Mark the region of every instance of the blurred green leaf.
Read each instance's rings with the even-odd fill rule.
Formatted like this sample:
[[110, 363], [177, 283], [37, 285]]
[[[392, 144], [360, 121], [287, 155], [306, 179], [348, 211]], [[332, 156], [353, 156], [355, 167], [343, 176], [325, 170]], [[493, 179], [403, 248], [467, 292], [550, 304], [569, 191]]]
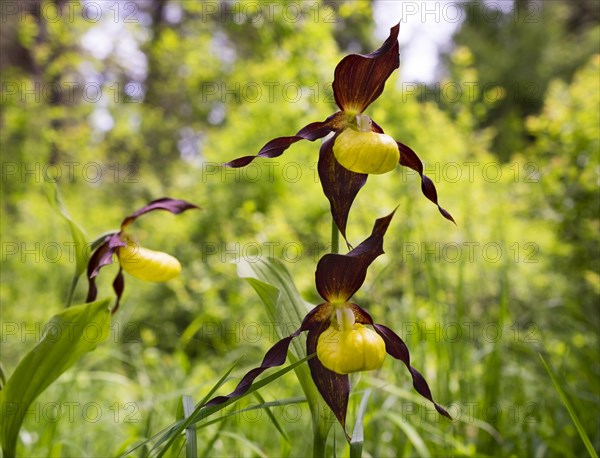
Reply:
[[58, 186], [55, 182], [45, 182], [48, 201], [52, 207], [61, 217], [65, 219], [69, 226], [74, 243], [76, 264], [75, 275], [77, 277], [83, 273], [86, 268], [89, 257], [89, 251], [90, 247], [88, 243], [88, 239], [83, 229], [72, 219], [64, 205]]
[[427, 447], [423, 438], [414, 427], [410, 424], [409, 420], [394, 412], [386, 411], [382, 414], [387, 417], [395, 423], [404, 433], [420, 457], [429, 457], [431, 454]]
[[0, 393], [0, 404], [2, 405], [3, 419], [1, 430], [2, 447], [5, 457], [11, 457], [15, 455], [18, 434], [25, 415], [30, 405], [42, 392], [86, 353], [96, 348], [97, 344], [106, 340], [110, 333], [110, 323], [109, 298], [87, 304], [75, 306], [51, 318], [44, 328], [46, 331], [40, 342], [23, 358]]
[[64, 205], [58, 186], [55, 182], [51, 182], [45, 181], [46, 193], [48, 200], [52, 208], [62, 217], [66, 220], [69, 226], [74, 245], [75, 257], [76, 264], [74, 272], [66, 301], [66, 307], [70, 306], [72, 301], [74, 292], [81, 274], [85, 271], [90, 253], [90, 245], [88, 244], [87, 237], [84, 231], [70, 216]]

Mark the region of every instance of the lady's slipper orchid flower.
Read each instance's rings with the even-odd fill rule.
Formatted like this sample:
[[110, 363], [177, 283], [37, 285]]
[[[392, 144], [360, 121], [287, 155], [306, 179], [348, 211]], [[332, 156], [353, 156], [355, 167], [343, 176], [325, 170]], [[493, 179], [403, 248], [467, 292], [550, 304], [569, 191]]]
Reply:
[[254, 156], [245, 156], [223, 164], [229, 167], [244, 167], [257, 157], [274, 158], [279, 156], [292, 144], [303, 139], [313, 141], [334, 132], [334, 136], [322, 143], [318, 165], [319, 175], [324, 192], [330, 202], [332, 217], [346, 240], [346, 226], [349, 212], [356, 195], [366, 182], [368, 174], [380, 174], [392, 171], [398, 163], [419, 173], [422, 181], [421, 188], [424, 195], [437, 206], [444, 217], [454, 222], [452, 216], [438, 204], [436, 188], [431, 180], [423, 174], [423, 164], [413, 150], [384, 133], [380, 126], [363, 113], [369, 105], [381, 95], [386, 81], [393, 71], [399, 67], [398, 25], [391, 28], [390, 35], [380, 48], [367, 55], [351, 54], [342, 59], [335, 69], [333, 87], [335, 101], [340, 110], [322, 122], [314, 122], [302, 128], [296, 135], [276, 138], [270, 141]]
[[95, 300], [97, 293], [95, 278], [102, 267], [112, 263], [115, 255], [121, 267], [113, 283], [113, 288], [117, 297], [112, 313], [116, 313], [124, 288], [124, 279], [122, 273], [124, 271], [142, 280], [156, 282], [165, 282], [177, 276], [181, 270], [181, 266], [178, 260], [167, 253], [155, 251], [139, 246], [131, 236], [125, 232], [127, 226], [135, 221], [139, 216], [155, 210], [165, 210], [175, 214], [179, 214], [187, 210], [199, 207], [183, 200], [167, 198], [161, 198], [150, 203], [125, 218], [121, 224], [120, 231], [107, 234], [100, 240], [100, 244], [95, 250], [89, 260], [87, 271], [89, 286], [87, 298], [87, 303]]
[[319, 391], [344, 428], [350, 387], [347, 373], [378, 369], [382, 364], [386, 353], [403, 362], [410, 372], [415, 390], [432, 402], [439, 413], [450, 418], [446, 410], [434, 402], [428, 385], [423, 376], [411, 366], [409, 352], [402, 339], [386, 326], [374, 323], [370, 315], [364, 309], [349, 301], [363, 283], [369, 266], [383, 251], [383, 238], [394, 213], [377, 220], [370, 237], [347, 254], [327, 254], [320, 259], [316, 272], [316, 287], [325, 302], [315, 307], [307, 314], [298, 330], [275, 344], [266, 354], [260, 366], [249, 371], [242, 379], [234, 391], [228, 395], [213, 398], [206, 406], [219, 404], [245, 393], [260, 374], [269, 368], [282, 365], [285, 361], [289, 345], [301, 332], [308, 331], [306, 349], [308, 356], [316, 352], [316, 357], [308, 360], [313, 379]]

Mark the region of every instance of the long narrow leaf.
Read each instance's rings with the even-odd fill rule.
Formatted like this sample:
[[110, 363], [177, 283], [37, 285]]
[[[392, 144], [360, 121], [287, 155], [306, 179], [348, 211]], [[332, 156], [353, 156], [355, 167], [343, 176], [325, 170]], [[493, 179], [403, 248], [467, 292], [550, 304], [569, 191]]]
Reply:
[[[281, 426], [279, 422], [268, 407], [263, 407], [263, 408], [270, 420], [276, 428], [280, 434], [286, 441], [289, 445], [290, 441], [286, 433], [282, 426]], [[264, 406], [266, 405], [265, 401], [259, 392], [253, 393], [260, 403]]]
[[563, 389], [551, 368], [547, 363], [541, 353], [538, 353], [540, 359], [554, 386], [560, 397], [561, 401], [567, 410], [584, 444], [591, 458], [599, 458], [582, 424], [577, 415], [573, 406], [566, 393]]
[[[185, 431], [186, 439], [186, 458], [197, 458], [197, 440], [196, 429], [193, 427], [187, 427]], [[182, 398], [183, 409], [184, 417], [187, 418], [194, 412], [194, 404], [192, 399], [190, 396], [184, 395]]]
[[89, 252], [90, 248], [87, 237], [84, 230], [72, 219], [65, 207], [59, 190], [56, 183], [50, 183], [46, 182], [47, 192], [46, 192], [48, 200], [53, 209], [68, 223], [71, 233], [73, 239], [76, 263], [75, 278], [79, 277], [86, 268], [89, 257]]
[[350, 458], [361, 458], [364, 440], [364, 417], [366, 413], [366, 409], [371, 392], [371, 389], [366, 389], [361, 400], [357, 417], [350, 444]]

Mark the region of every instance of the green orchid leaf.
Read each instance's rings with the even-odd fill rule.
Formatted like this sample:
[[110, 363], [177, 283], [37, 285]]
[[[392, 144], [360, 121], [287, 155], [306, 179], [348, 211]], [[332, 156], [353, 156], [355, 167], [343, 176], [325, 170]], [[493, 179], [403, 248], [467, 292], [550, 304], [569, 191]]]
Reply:
[[75, 257], [76, 264], [75, 273], [76, 278], [82, 274], [86, 268], [89, 257], [90, 247], [87, 236], [84, 230], [72, 219], [64, 205], [60, 192], [56, 183], [47, 183], [47, 197], [50, 204], [55, 211], [68, 223], [71, 233], [74, 245]]
[[85, 354], [107, 339], [110, 334], [110, 320], [109, 299], [72, 307], [52, 317], [44, 328], [46, 331], [40, 342], [23, 358], [0, 392], [0, 402], [2, 413], [2, 423], [0, 427], [0, 437], [2, 449], [5, 457], [15, 456], [18, 434], [29, 406], [41, 393]]
[[[238, 275], [242, 278], [246, 279], [255, 290], [265, 305], [270, 318], [278, 334], [279, 338], [283, 338], [299, 327], [307, 312], [315, 306], [307, 302], [301, 297], [288, 270], [282, 262], [276, 259], [269, 258], [252, 263], [242, 260], [237, 263]], [[295, 371], [309, 404], [315, 429], [314, 433], [319, 435], [322, 441], [326, 440], [330, 429], [335, 421], [335, 417], [323, 399], [312, 379], [310, 369], [306, 364], [297, 367]], [[293, 363], [306, 356], [306, 338], [302, 333], [292, 341], [288, 357]]]

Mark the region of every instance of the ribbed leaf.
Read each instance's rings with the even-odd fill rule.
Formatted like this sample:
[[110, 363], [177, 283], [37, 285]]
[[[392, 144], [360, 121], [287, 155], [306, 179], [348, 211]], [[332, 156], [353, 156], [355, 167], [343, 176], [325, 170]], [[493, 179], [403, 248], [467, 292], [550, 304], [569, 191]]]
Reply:
[[46, 183], [47, 187], [47, 197], [50, 204], [55, 211], [68, 223], [73, 241], [74, 245], [76, 265], [75, 272], [75, 277], [79, 277], [85, 270], [89, 256], [89, 248], [88, 239], [85, 232], [71, 217], [65, 207], [60, 193], [56, 183]]
[[110, 324], [109, 299], [72, 307], [52, 317], [44, 328], [47, 332], [40, 341], [20, 362], [0, 393], [0, 404], [3, 414], [0, 437], [2, 449], [5, 457], [11, 457], [15, 455], [18, 433], [29, 406], [41, 393], [85, 354], [107, 339], [110, 333]]
[[[302, 322], [307, 313], [314, 305], [307, 302], [301, 297], [286, 267], [281, 261], [269, 258], [254, 263], [250, 263], [243, 260], [238, 263], [238, 275], [248, 281], [259, 295], [267, 308], [268, 313], [278, 333], [283, 337], [288, 325]], [[319, 393], [312, 379], [310, 370], [305, 364], [296, 369], [296, 374], [310, 406], [313, 423], [319, 428], [321, 437], [326, 438], [333, 423], [333, 414]], [[300, 335], [292, 343], [288, 357], [293, 362], [306, 355], [306, 336]]]

